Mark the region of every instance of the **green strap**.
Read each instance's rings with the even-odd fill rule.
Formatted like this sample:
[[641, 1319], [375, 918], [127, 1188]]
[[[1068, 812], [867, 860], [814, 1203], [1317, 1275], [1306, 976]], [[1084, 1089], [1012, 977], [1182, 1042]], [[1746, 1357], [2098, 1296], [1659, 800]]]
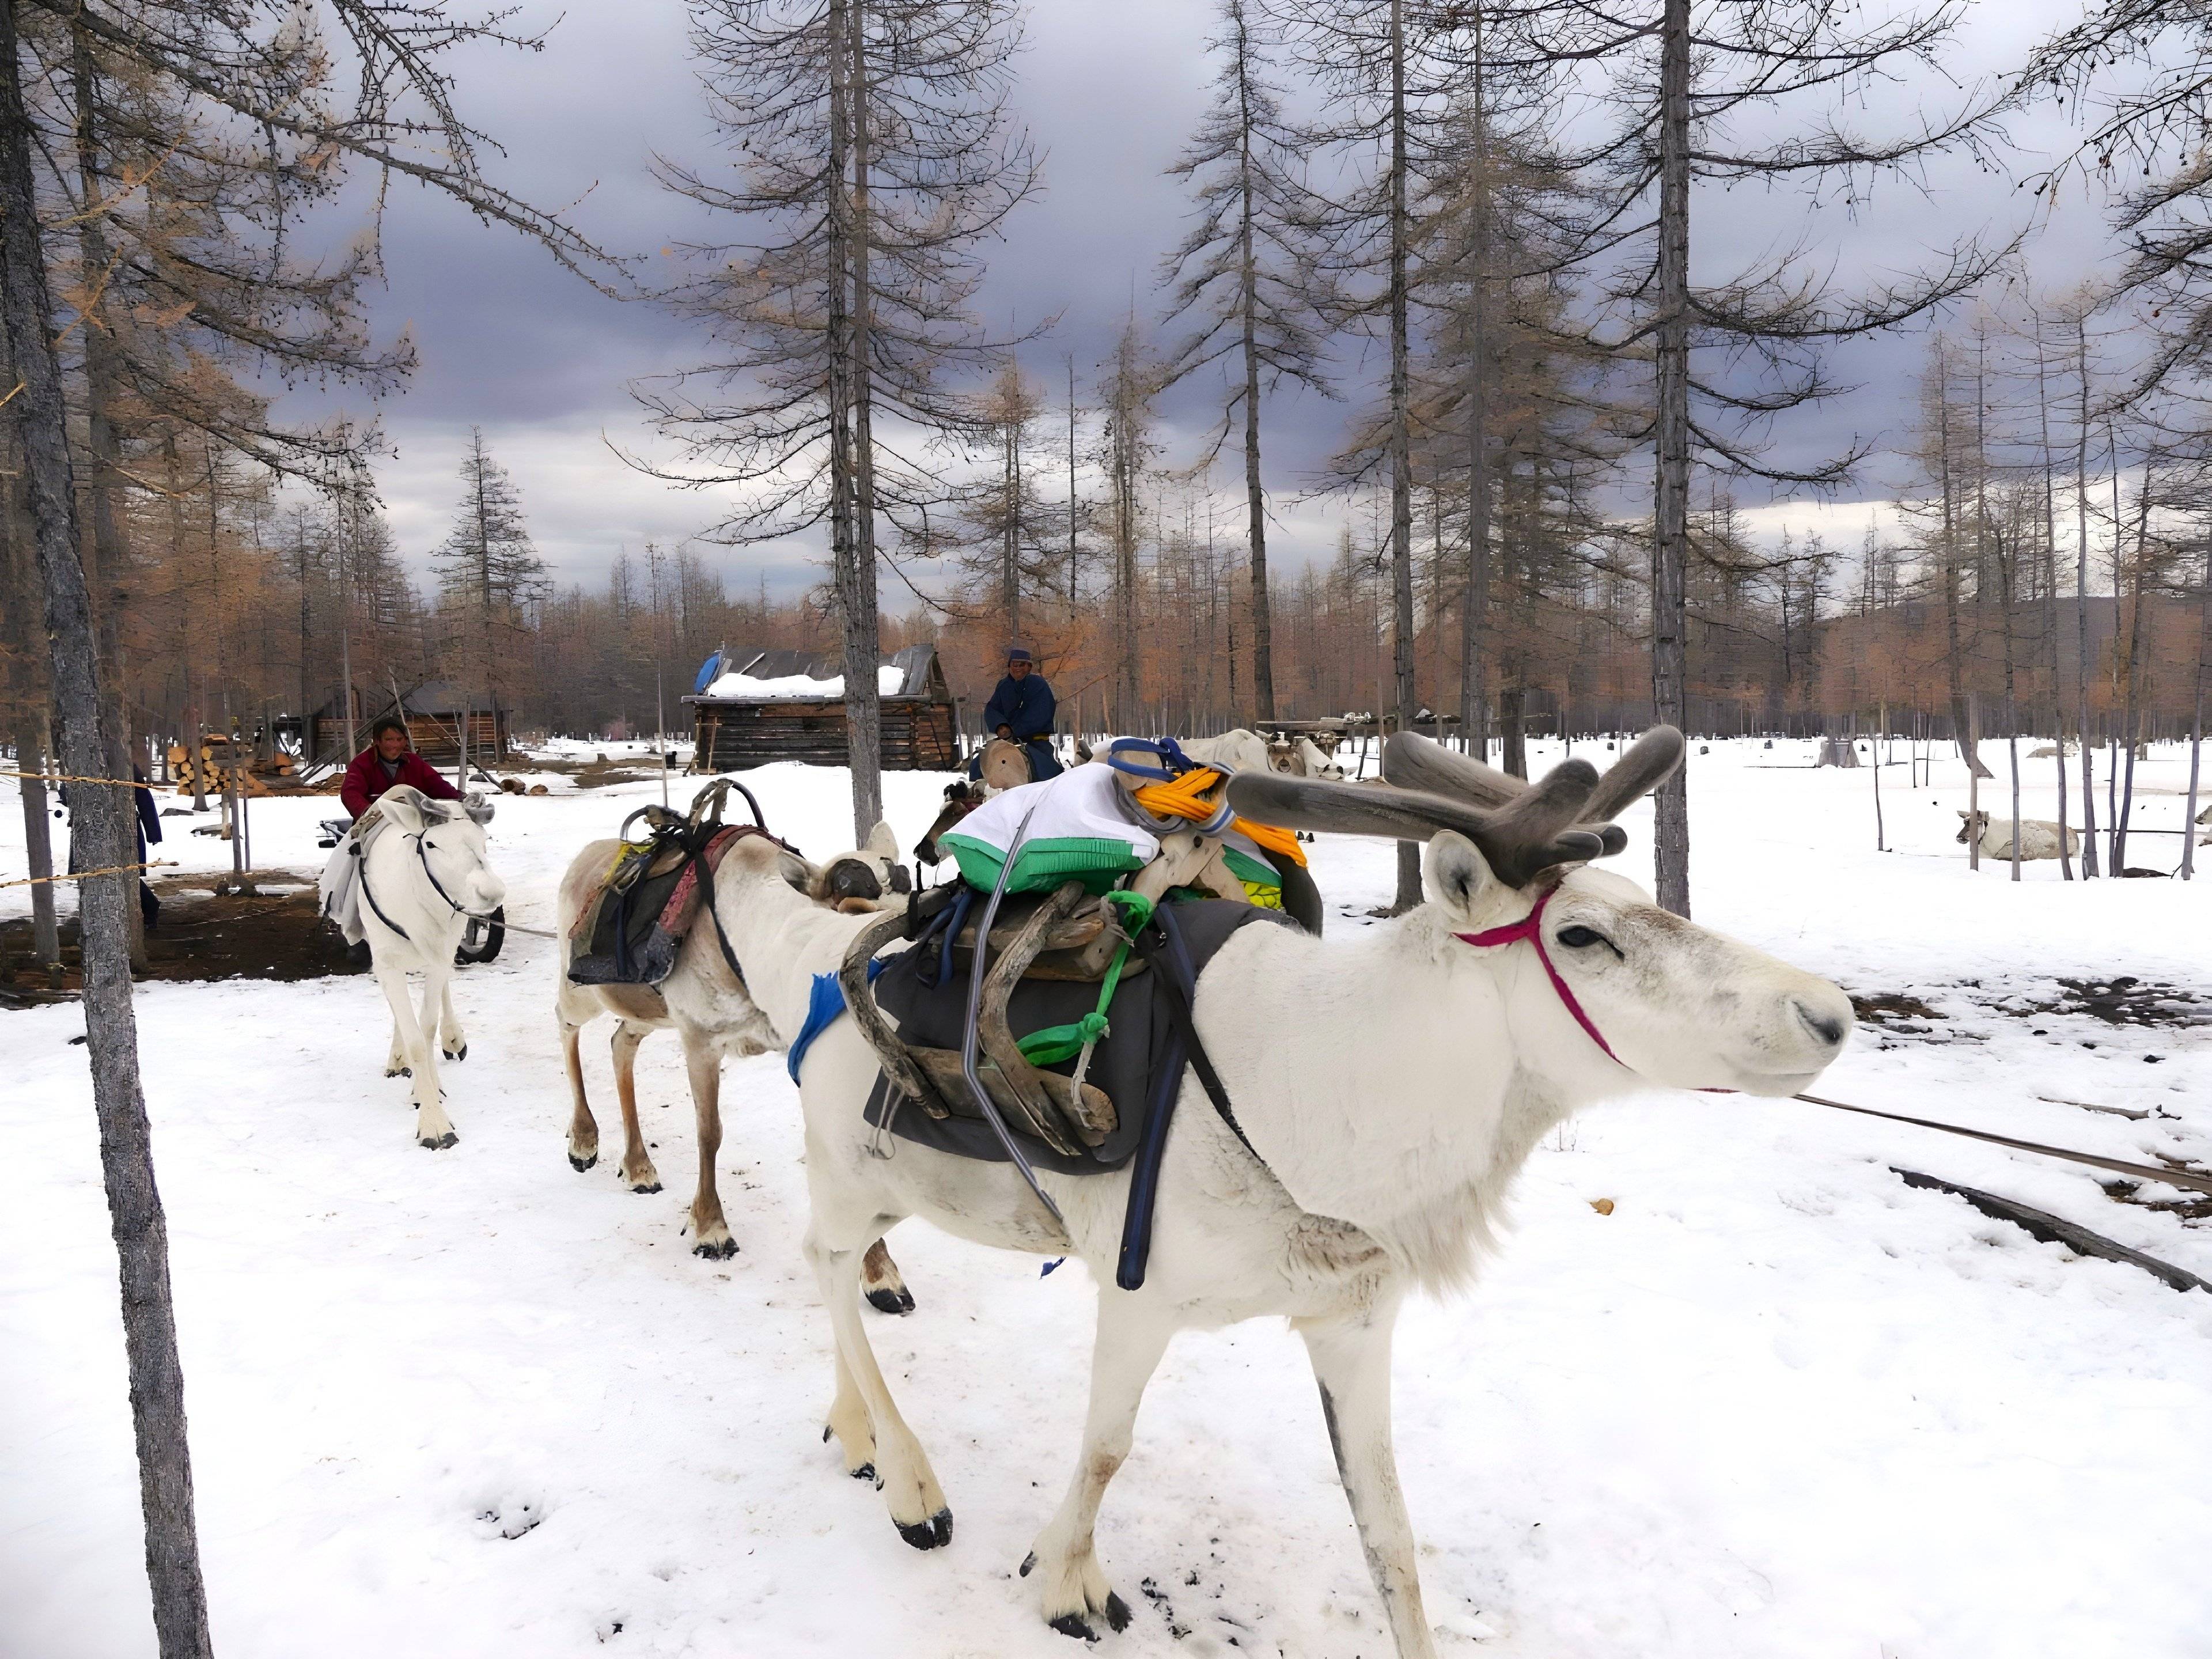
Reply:
[[1124, 936], [1104, 978], [1097, 1009], [1073, 1023], [1042, 1029], [1018, 1039], [1017, 1047], [1031, 1065], [1044, 1066], [1071, 1060], [1109, 1034], [1108, 1012], [1129, 953], [1129, 939], [1148, 924], [1154, 906], [1143, 894], [1118, 889], [1103, 895], [1105, 901], [1121, 912], [1121, 920]]

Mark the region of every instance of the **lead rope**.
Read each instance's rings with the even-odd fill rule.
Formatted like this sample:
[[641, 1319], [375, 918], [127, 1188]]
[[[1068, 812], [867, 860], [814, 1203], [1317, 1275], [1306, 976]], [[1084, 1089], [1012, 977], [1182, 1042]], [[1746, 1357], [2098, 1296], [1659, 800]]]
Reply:
[[[1938, 1121], [1882, 1111], [1801, 1092], [1790, 1097], [1799, 1102], [1934, 1130], [2186, 1189], [2212, 1194], [2212, 1178], [2188, 1171], [2116, 1159]], [[1627, 1068], [1584, 1011], [1553, 962], [1544, 944], [1540, 924], [1544, 911], [1558, 889], [1547, 890], [1523, 920], [1476, 933], [1457, 933], [1454, 936], [1477, 948], [1505, 945], [1525, 940], [1532, 945], [1556, 994], [1579, 1026], [1609, 1059]], [[1739, 1092], [1724, 1089], [1700, 1089], [1697, 1092], [1724, 1094]]]

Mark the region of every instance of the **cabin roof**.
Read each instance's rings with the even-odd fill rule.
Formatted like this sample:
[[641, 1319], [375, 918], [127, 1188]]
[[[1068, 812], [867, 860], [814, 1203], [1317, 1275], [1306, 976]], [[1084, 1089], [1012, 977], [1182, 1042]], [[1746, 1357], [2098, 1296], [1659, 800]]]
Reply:
[[[447, 716], [464, 712], [471, 714], [493, 712], [492, 702], [481, 691], [472, 691], [444, 681], [424, 681], [399, 695], [398, 707], [403, 717], [419, 715]], [[370, 720], [382, 716], [395, 706], [390, 687], [356, 684], [353, 689], [356, 717]], [[346, 713], [339, 694], [334, 691], [316, 706], [312, 714], [316, 718], [343, 720]]]

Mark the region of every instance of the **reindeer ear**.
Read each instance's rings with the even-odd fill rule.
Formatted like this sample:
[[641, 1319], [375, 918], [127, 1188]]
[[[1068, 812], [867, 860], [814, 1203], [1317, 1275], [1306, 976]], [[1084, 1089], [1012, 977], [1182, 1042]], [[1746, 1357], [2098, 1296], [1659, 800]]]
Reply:
[[414, 786], [396, 785], [384, 791], [374, 804], [374, 808], [384, 820], [396, 825], [404, 833], [417, 834], [422, 831], [428, 820], [427, 810], [432, 804]]
[[896, 864], [900, 858], [899, 847], [894, 832], [886, 821], [879, 821], [870, 833], [864, 851], [890, 864]]
[[1467, 921], [1498, 879], [1486, 858], [1473, 842], [1452, 830], [1440, 830], [1432, 836], [1424, 859], [1425, 884], [1431, 896], [1455, 921]]
[[795, 854], [780, 850], [778, 854], [778, 871], [788, 886], [811, 897], [819, 897], [817, 886], [820, 875], [811, 864]]

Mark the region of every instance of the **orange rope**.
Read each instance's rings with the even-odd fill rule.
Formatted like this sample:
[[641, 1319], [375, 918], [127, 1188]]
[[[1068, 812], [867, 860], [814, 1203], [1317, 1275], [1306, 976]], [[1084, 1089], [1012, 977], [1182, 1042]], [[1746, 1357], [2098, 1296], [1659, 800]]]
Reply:
[[[1196, 768], [1170, 781], [1146, 785], [1134, 792], [1137, 803], [1157, 817], [1176, 817], [1200, 823], [1216, 815], [1219, 802], [1205, 799], [1224, 782], [1222, 775], [1208, 768]], [[1233, 817], [1230, 826], [1269, 853], [1286, 856], [1302, 868], [1309, 862], [1293, 832], [1240, 817]]]

